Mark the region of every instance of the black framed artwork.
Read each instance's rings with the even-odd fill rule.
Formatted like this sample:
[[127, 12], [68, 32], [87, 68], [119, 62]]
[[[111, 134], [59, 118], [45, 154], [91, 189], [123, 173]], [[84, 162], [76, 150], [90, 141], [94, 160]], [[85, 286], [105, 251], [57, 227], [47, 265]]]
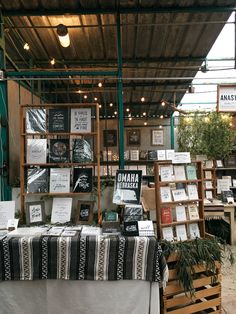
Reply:
[[94, 201], [78, 201], [77, 208], [76, 223], [77, 224], [91, 224], [93, 221], [93, 215]]
[[103, 133], [103, 139], [104, 147], [118, 146], [117, 145], [117, 130], [104, 130]]
[[45, 206], [43, 201], [36, 201], [34, 202], [27, 202], [26, 205], [26, 224], [29, 225], [37, 225], [45, 223]]
[[141, 134], [140, 130], [136, 129], [131, 129], [133, 130], [127, 130], [127, 145], [130, 146], [140, 146], [141, 142]]

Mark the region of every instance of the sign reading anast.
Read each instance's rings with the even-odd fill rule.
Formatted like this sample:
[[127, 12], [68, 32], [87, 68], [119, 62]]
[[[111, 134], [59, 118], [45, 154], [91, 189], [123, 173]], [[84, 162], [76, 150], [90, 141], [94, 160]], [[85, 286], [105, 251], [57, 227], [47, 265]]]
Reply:
[[236, 85], [232, 85], [218, 85], [217, 92], [217, 111], [220, 112], [236, 112]]

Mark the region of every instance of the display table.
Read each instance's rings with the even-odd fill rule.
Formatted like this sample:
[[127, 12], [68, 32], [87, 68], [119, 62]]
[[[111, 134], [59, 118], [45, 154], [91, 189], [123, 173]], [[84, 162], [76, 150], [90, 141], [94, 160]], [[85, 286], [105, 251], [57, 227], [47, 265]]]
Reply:
[[[70, 314], [75, 313], [126, 313], [159, 313], [159, 284], [166, 280], [168, 270], [157, 240], [153, 237], [131, 237], [115, 236], [111, 237], [95, 236], [84, 237], [76, 236], [72, 238], [52, 237], [35, 237], [4, 239], [0, 242], [0, 290], [1, 314], [56, 313]], [[56, 280], [39, 280], [41, 279], [58, 279]]]

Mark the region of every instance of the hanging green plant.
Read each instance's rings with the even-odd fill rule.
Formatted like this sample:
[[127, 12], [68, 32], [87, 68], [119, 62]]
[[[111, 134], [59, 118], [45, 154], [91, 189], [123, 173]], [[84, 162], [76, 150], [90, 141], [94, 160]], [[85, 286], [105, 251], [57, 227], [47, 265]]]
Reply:
[[234, 143], [233, 142], [234, 137], [234, 133], [230, 125], [231, 117], [228, 115], [216, 112], [212, 112], [204, 115], [202, 113], [196, 112], [193, 116], [189, 117], [179, 117], [179, 124], [177, 130], [177, 140], [179, 148], [179, 151], [189, 151], [193, 157], [194, 156], [199, 154], [203, 154], [208, 156], [208, 158], [215, 159], [223, 159], [229, 155], [232, 152]]

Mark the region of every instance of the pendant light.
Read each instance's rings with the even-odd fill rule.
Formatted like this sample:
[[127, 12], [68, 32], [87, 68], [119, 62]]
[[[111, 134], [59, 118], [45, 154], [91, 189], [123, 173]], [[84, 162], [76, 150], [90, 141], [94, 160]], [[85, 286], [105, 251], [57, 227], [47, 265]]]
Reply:
[[67, 47], [70, 45], [70, 40], [67, 27], [65, 25], [61, 24], [60, 23], [57, 27], [57, 33], [61, 46], [66, 48]]

